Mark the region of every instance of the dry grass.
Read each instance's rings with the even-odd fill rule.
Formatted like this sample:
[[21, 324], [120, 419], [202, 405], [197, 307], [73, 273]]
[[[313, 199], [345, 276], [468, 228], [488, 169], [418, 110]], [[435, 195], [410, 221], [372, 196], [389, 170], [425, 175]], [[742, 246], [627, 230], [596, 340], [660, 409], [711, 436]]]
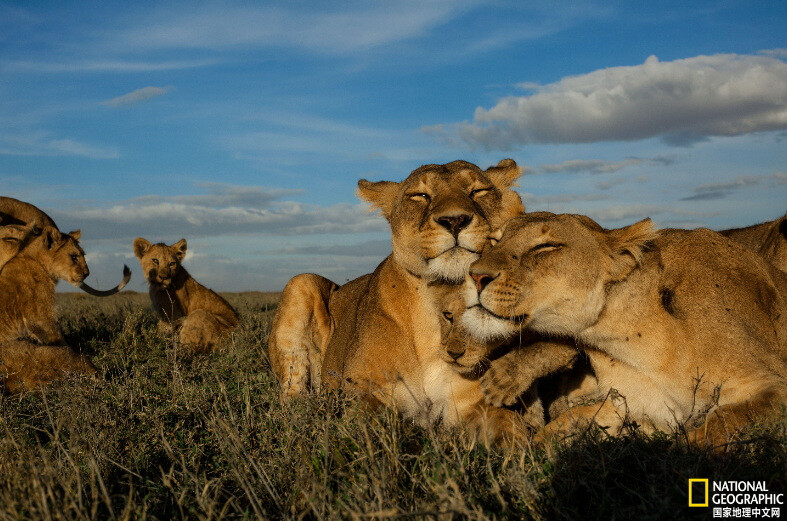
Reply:
[[69, 343], [91, 355], [101, 374], [99, 379], [74, 379], [16, 397], [0, 397], [0, 520], [181, 519], [384, 519], [403, 518], [472, 519], [663, 519], [686, 517], [710, 518], [708, 509], [687, 509], [687, 478], [767, 480], [772, 489], [785, 490], [785, 421], [751, 430], [753, 441], [737, 445], [729, 454], [720, 456], [689, 449], [673, 436], [633, 436], [612, 440], [592, 431], [569, 444], [513, 453], [477, 447], [452, 431], [422, 429], [386, 410], [369, 411], [337, 394], [309, 397], [281, 406], [265, 352], [266, 336], [278, 295], [255, 293], [225, 295], [241, 314], [241, 326], [231, 346], [218, 354], [182, 357], [169, 340], [158, 337], [145, 294], [125, 293], [104, 299], [72, 294], [58, 295], [59, 320]]

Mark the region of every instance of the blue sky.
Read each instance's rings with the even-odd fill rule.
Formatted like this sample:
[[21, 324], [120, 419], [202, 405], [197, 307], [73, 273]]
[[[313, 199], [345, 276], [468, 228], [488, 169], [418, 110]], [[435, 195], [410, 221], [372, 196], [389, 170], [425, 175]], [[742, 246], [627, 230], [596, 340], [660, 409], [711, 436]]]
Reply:
[[318, 272], [340, 283], [371, 270], [391, 250], [386, 222], [359, 202], [354, 193], [358, 178], [400, 180], [422, 164], [465, 159], [485, 167], [509, 156], [527, 169], [519, 188], [528, 209], [587, 214], [610, 228], [649, 216], [663, 227], [735, 227], [775, 218], [787, 211], [787, 4], [783, 1], [636, 2], [618, 1], [366, 1], [352, 2], [128, 2], [54, 1], [0, 2], [0, 193], [38, 204], [65, 230], [81, 228], [95, 287], [114, 285], [125, 262], [135, 271], [129, 289], [146, 290], [130, 245], [136, 236], [171, 243], [185, 236], [191, 249], [185, 265], [198, 280], [217, 290], [278, 290], [297, 272]]

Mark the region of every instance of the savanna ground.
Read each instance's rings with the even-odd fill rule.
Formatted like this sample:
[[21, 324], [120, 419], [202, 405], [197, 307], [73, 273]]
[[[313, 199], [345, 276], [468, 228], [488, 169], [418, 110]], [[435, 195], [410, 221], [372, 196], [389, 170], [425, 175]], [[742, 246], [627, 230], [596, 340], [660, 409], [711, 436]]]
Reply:
[[39, 391], [0, 399], [0, 520], [183, 519], [378, 519], [408, 518], [467, 519], [712, 519], [710, 508], [687, 508], [687, 478], [766, 481], [771, 491], [785, 492], [785, 420], [753, 428], [725, 455], [687, 448], [676, 433], [648, 437], [637, 433], [611, 440], [599, 432], [587, 432], [568, 443], [514, 452], [489, 450], [462, 437], [459, 433], [420, 428], [387, 410], [372, 411], [337, 394], [312, 396], [284, 405], [279, 403], [277, 386], [266, 357], [267, 334], [278, 294], [250, 293], [224, 295], [241, 313], [241, 325], [230, 346], [218, 353], [188, 357], [176, 350], [170, 339], [158, 337], [146, 294], [125, 292], [103, 300], [79, 294], [58, 294], [59, 321], [69, 344], [91, 355], [101, 377], [69, 379]]

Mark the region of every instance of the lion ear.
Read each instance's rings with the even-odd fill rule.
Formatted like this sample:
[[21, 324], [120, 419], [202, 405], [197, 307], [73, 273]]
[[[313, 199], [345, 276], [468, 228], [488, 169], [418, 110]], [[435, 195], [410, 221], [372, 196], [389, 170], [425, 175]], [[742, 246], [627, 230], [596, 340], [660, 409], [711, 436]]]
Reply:
[[495, 166], [488, 168], [485, 173], [497, 188], [503, 190], [516, 186], [516, 182], [523, 173], [524, 169], [518, 166], [514, 160], [510, 159], [503, 159]]
[[134, 240], [133, 245], [133, 249], [136, 257], [141, 259], [149, 249], [151, 247], [151, 243], [147, 240], [143, 238], [139, 237]]
[[185, 238], [182, 238], [181, 240], [169, 247], [171, 249], [180, 262], [183, 260], [186, 254], [187, 248], [187, 242]]
[[71, 236], [74, 240], [78, 241], [80, 239], [81, 235], [81, 230], [77, 229], [79, 230], [72, 231], [67, 234], [67, 235]]
[[649, 245], [659, 234], [649, 217], [629, 226], [604, 232], [611, 251], [612, 265], [610, 272], [613, 281], [618, 281], [626, 278], [633, 269], [641, 263], [643, 256]]
[[44, 244], [47, 249], [52, 249], [60, 245], [62, 241], [62, 234], [55, 227], [48, 226], [42, 231]]
[[399, 187], [399, 183], [389, 181], [371, 182], [364, 179], [358, 180], [358, 188], [357, 193], [360, 198], [372, 204], [374, 209], [380, 209], [382, 214], [386, 219], [390, 219], [393, 207]]

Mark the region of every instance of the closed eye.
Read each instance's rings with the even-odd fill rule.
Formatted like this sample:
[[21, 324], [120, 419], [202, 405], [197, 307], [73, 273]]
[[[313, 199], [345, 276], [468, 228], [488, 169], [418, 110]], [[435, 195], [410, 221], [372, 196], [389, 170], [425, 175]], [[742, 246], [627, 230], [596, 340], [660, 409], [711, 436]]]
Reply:
[[413, 193], [408, 195], [408, 196], [411, 200], [418, 201], [423, 201], [428, 202], [432, 199], [431, 198], [428, 194], [424, 193]]
[[529, 252], [530, 253], [538, 254], [553, 251], [562, 247], [566, 245], [560, 243], [546, 242], [547, 243], [542, 243], [535, 246], [530, 249]]
[[470, 196], [472, 199], [488, 194], [491, 190], [491, 188], [478, 188], [480, 189], [475, 189], [471, 191]]

